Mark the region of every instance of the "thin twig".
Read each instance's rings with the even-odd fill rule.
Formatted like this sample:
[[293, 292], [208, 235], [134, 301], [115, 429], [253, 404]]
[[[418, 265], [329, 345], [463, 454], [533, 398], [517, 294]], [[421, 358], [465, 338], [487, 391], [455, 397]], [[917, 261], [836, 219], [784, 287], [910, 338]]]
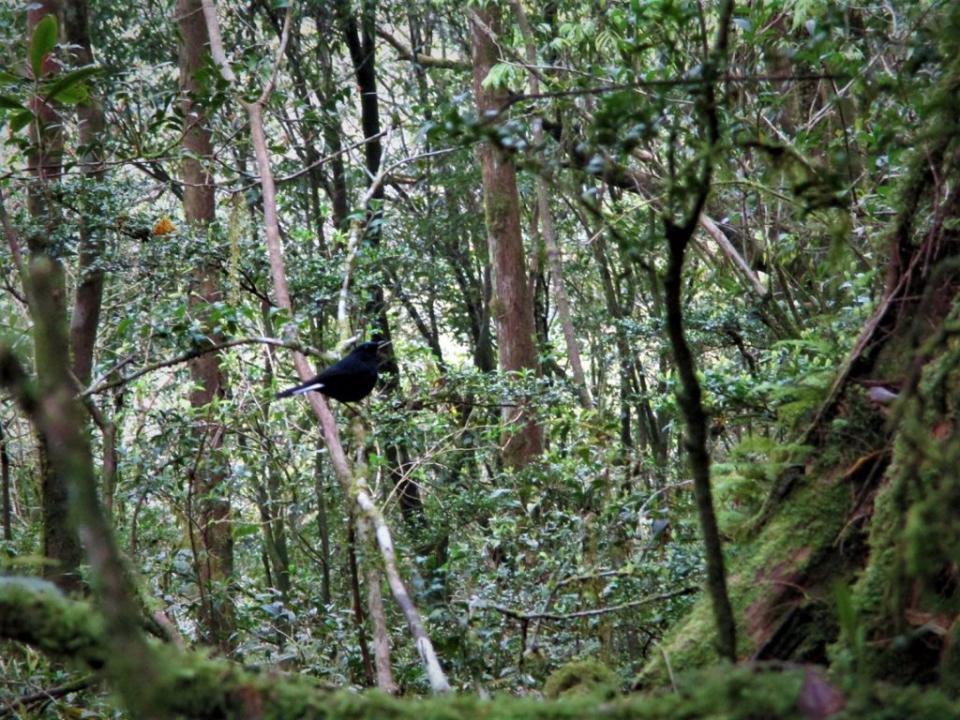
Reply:
[[[522, 101], [567, 97], [576, 97], [588, 95], [597, 95], [624, 90], [653, 87], [679, 87], [701, 85], [708, 81], [703, 77], [686, 77], [643, 80], [638, 80], [626, 83], [614, 83], [594, 87], [532, 93], [514, 93], [510, 95], [505, 108]], [[842, 74], [813, 73], [805, 74], [769, 75], [764, 74], [754, 75], [724, 75], [714, 78], [714, 81], [726, 83], [748, 83], [769, 82], [773, 83], [808, 82], [827, 80], [846, 80], [848, 76]]]
[[285, 50], [289, 39], [292, 15], [295, 4], [294, 2], [288, 3], [281, 34], [280, 42], [272, 64], [270, 78], [264, 87], [258, 100], [258, 104], [264, 105], [275, 87], [276, 80]]
[[502, 605], [478, 603], [472, 606], [478, 609], [490, 609], [512, 618], [523, 621], [538, 619], [557, 621], [566, 621], [608, 614], [646, 605], [676, 597], [692, 594], [698, 591], [698, 587], [689, 587], [679, 590], [660, 594], [616, 605], [566, 613], [528, 612], [515, 610]]
[[263, 344], [278, 347], [282, 347], [318, 357], [327, 357], [321, 352], [313, 348], [300, 343], [265, 337], [247, 337], [210, 345], [193, 349], [175, 357], [153, 363], [144, 367], [130, 375], [111, 381], [93, 385], [81, 393], [79, 397], [84, 398], [131, 382], [143, 376], [159, 369], [183, 363], [207, 354], [239, 346], [253, 344]]
[[42, 705], [65, 696], [71, 693], [86, 689], [96, 684], [97, 680], [91, 676], [87, 676], [68, 683], [52, 688], [41, 690], [35, 693], [17, 698], [0, 707], [0, 718], [13, 716], [15, 712], [25, 710], [28, 706], [37, 705]]

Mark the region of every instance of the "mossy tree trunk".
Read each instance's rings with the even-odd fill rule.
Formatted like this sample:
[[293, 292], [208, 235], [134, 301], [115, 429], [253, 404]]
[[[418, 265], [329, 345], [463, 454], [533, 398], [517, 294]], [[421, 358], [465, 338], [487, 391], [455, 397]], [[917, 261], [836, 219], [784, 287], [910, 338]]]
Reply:
[[[942, 182], [960, 171], [960, 93], [960, 36], [944, 40], [950, 62], [939, 89], [922, 110], [928, 122], [918, 132], [914, 160], [902, 183], [899, 214], [890, 230], [888, 271], [885, 291], [807, 429], [797, 439], [807, 452], [781, 474], [730, 570], [730, 591], [738, 624], [739, 659], [829, 663], [862, 679], [933, 682], [960, 687], [956, 648], [960, 600], [960, 577], [955, 569], [960, 533], [955, 517], [960, 491], [956, 468], [960, 458], [960, 424], [956, 421], [960, 394], [960, 354], [955, 341], [960, 322], [960, 187]], [[709, 607], [704, 600], [673, 631], [663, 645], [674, 670], [712, 663]], [[648, 663], [640, 682], [655, 682], [667, 672], [661, 656]], [[960, 10], [953, 9], [954, 27], [960, 27]], [[873, 392], [882, 382], [886, 393]]]
[[[83, 386], [89, 384], [99, 323], [105, 277], [103, 262], [104, 236], [105, 226], [95, 218], [95, 209], [101, 181], [105, 175], [104, 154], [100, 138], [106, 124], [100, 98], [95, 95], [77, 107], [79, 145], [86, 149], [83, 159], [82, 173], [85, 180], [90, 216], [82, 218], [79, 230], [80, 240], [77, 271], [78, 277], [70, 328], [70, 343], [73, 373]], [[67, 0], [64, 5], [64, 23], [66, 38], [72, 50], [74, 66], [83, 67], [93, 63], [89, 29], [89, 7], [86, 0]]]
[[[34, 329], [34, 358], [41, 392], [49, 392], [54, 382], [53, 369], [67, 344], [55, 346], [48, 343], [48, 338], [66, 335], [67, 319], [64, 269], [56, 241], [63, 219], [54, 199], [53, 187], [59, 182], [62, 170], [63, 136], [60, 109], [51, 102], [36, 96], [30, 104], [35, 116], [31, 126], [28, 166], [32, 177], [28, 198], [28, 209], [35, 222], [35, 229], [27, 237], [31, 266], [42, 263], [49, 268], [49, 298], [38, 298], [36, 288], [29, 288], [28, 296]], [[50, 440], [40, 428], [38, 434], [40, 456], [44, 556], [54, 562], [44, 566], [44, 576], [54, 581], [64, 590], [79, 590], [82, 585], [79, 573], [82, 551], [79, 540], [68, 520], [68, 488], [63, 478], [56, 473], [50, 461]], [[39, 23], [49, 15], [58, 20], [62, 10], [58, 1], [48, 0], [34, 4], [28, 12], [27, 34], [30, 38]], [[47, 78], [59, 71], [59, 64], [51, 51], [42, 61], [42, 77]]]

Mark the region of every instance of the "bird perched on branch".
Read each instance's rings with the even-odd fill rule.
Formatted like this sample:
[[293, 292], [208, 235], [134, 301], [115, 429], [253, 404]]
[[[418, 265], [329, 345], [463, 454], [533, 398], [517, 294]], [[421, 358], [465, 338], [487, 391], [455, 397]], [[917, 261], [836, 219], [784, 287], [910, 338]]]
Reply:
[[283, 398], [301, 394], [311, 391], [315, 391], [342, 402], [354, 402], [363, 399], [373, 390], [378, 377], [379, 361], [378, 352], [381, 346], [387, 343], [365, 342], [358, 346], [348, 355], [333, 365], [325, 369], [309, 381], [278, 393], [276, 398]]

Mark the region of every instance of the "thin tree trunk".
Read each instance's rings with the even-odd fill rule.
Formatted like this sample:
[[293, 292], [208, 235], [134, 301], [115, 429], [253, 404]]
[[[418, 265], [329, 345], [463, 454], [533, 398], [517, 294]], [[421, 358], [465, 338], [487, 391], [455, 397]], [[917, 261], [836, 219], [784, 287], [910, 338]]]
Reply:
[[326, 498], [326, 491], [323, 481], [320, 440], [315, 455], [314, 475], [315, 479], [315, 491], [317, 506], [317, 518], [318, 532], [321, 544], [321, 598], [325, 606], [332, 602], [330, 571], [330, 561], [331, 563], [329, 527]]
[[[390, 531], [370, 495], [370, 490], [363, 477], [354, 475], [341, 443], [336, 422], [325, 401], [319, 393], [308, 393], [308, 400], [320, 424], [332, 466], [345, 497], [353, 499], [372, 524], [391, 591], [406, 620], [433, 692], [448, 692], [450, 686], [416, 607], [413, 603], [400, 576]], [[242, 102], [248, 114], [252, 142], [260, 175], [263, 198], [265, 232], [271, 273], [277, 305], [293, 317], [294, 313], [287, 282], [277, 215], [276, 189], [271, 167], [262, 117], [263, 107], [272, 89], [272, 77], [257, 100]], [[223, 76], [228, 82], [236, 84], [237, 78], [226, 59], [213, 0], [201, 0], [210, 38], [210, 51]], [[294, 352], [293, 358], [298, 374], [304, 382], [316, 374], [302, 353]], [[285, 334], [295, 334], [292, 324], [285, 329]], [[290, 19], [289, 9], [286, 22]]]
[[736, 626], [728, 594], [722, 545], [713, 504], [710, 480], [710, 456], [707, 448], [708, 420], [702, 402], [702, 394], [691, 349], [686, 341], [683, 324], [682, 273], [686, 250], [696, 230], [711, 187], [715, 151], [719, 138], [719, 124], [714, 85], [720, 63], [726, 59], [727, 35], [733, 9], [733, 0], [724, 0], [714, 49], [705, 62], [703, 96], [700, 106], [705, 133], [705, 149], [702, 169], [695, 188], [695, 198], [681, 225], [668, 218], [664, 218], [665, 232], [669, 252], [667, 268], [664, 277], [664, 300], [668, 333], [680, 382], [678, 401], [686, 422], [684, 446], [688, 453], [705, 553], [707, 572], [707, 588], [711, 598], [717, 633], [717, 646], [720, 656], [734, 663], [737, 657]]
[[[282, 513], [282, 505], [275, 500], [275, 492], [276, 474], [267, 468], [269, 491], [262, 482], [256, 482], [256, 501], [261, 517], [264, 547], [263, 560], [269, 587], [277, 591], [284, 606], [288, 605], [290, 597], [290, 584], [289, 559]], [[277, 643], [280, 648], [284, 647], [291, 630], [289, 621], [282, 615], [275, 618]], [[272, 463], [272, 458], [268, 458], [268, 463]]]
[[[363, 563], [367, 594], [367, 604], [372, 630], [377, 687], [387, 693], [396, 694], [399, 689], [393, 677], [390, 650], [389, 632], [383, 604], [381, 585], [381, 573], [377, 564], [368, 560]], [[356, 450], [356, 460], [354, 464], [354, 471], [359, 477], [363, 477], [367, 471], [365, 460], [366, 441], [363, 423], [359, 418], [355, 418], [351, 428], [354, 435]], [[366, 552], [374, 547], [374, 541], [372, 535], [372, 524], [369, 516], [365, 514], [357, 517], [357, 532], [361, 546]]]
[[[583, 368], [580, 351], [573, 323], [569, 298], [566, 290], [561, 252], [557, 240], [553, 214], [550, 204], [549, 184], [543, 175], [538, 175], [536, 180], [537, 200], [541, 235], [544, 241], [554, 297], [566, 346], [571, 371], [581, 404], [584, 409], [592, 409], [593, 402]], [[537, 63], [536, 43], [527, 17], [520, 0], [510, 0], [524, 38], [526, 58], [529, 65], [529, 85], [531, 95], [540, 94], [540, 85], [538, 73], [532, 69]], [[533, 121], [533, 138], [535, 147], [542, 146], [544, 138], [542, 117], [536, 116]]]
[[2, 422], [0, 422], [0, 484], [2, 484], [2, 520], [3, 540], [8, 543], [12, 542], [12, 511], [11, 488], [10, 460], [7, 445], [7, 441]]
[[267, 471], [267, 498], [271, 529], [271, 536], [275, 553], [275, 564], [277, 579], [277, 587], [280, 591], [284, 601], [288, 601], [291, 588], [290, 571], [290, 562], [287, 538], [286, 507], [287, 503], [283, 500], [280, 484], [280, 475], [275, 471]]
[[331, 203], [332, 220], [335, 228], [343, 231], [347, 229], [349, 222], [349, 207], [345, 168], [342, 153], [342, 134], [338, 111], [335, 100], [336, 90], [333, 84], [333, 79], [336, 75], [329, 38], [334, 36], [331, 19], [323, 9], [323, 4], [317, 2], [314, 17], [317, 28], [316, 58], [319, 69], [321, 87], [316, 89], [322, 109], [322, 133], [327, 151], [332, 157], [329, 163], [330, 169], [330, 179], [326, 190]]
[[[105, 274], [102, 266], [103, 230], [92, 226], [88, 217], [81, 217], [79, 231], [80, 238], [77, 271], [78, 279], [70, 328], [70, 345], [74, 374], [83, 386], [89, 385], [100, 315]], [[103, 109], [98, 96], [91, 96], [88, 101], [77, 106], [79, 144], [87, 150], [83, 158], [82, 172], [86, 191], [93, 194], [95, 200], [88, 205], [91, 215], [96, 213], [96, 193], [105, 173], [104, 158], [100, 138], [105, 126]], [[87, 0], [67, 0], [64, 6], [65, 34], [72, 51], [74, 64], [78, 66], [90, 65], [93, 61], [89, 32], [89, 9]]]
[[[190, 524], [190, 532], [196, 532], [198, 582], [206, 588], [201, 605], [201, 620], [206, 640], [226, 653], [232, 651], [235, 626], [233, 606], [227, 587], [233, 574], [233, 546], [230, 503], [223, 490], [227, 474], [220, 455], [225, 429], [217, 420], [199, 420], [196, 431], [201, 454], [189, 479], [195, 486], [191, 494], [200, 499], [197, 522]], [[199, 0], [177, 0], [177, 15], [181, 39], [179, 60], [181, 100], [184, 121], [182, 174], [184, 183], [184, 215], [199, 243], [204, 241], [215, 215], [215, 203], [213, 179], [200, 160], [214, 155], [206, 120], [193, 97], [199, 88], [195, 76], [202, 64], [208, 39]], [[212, 411], [211, 402], [225, 394], [219, 353], [211, 352], [190, 360], [189, 367], [195, 390], [190, 393], [190, 401], [201, 419]], [[193, 273], [189, 300], [191, 307], [202, 315], [209, 304], [220, 301], [222, 296], [216, 263], [202, 262]], [[211, 333], [209, 340], [216, 344], [222, 339]]]
[[669, 265], [664, 279], [667, 328], [681, 385], [678, 398], [686, 423], [684, 447], [687, 451], [694, 482], [694, 489], [707, 561], [708, 587], [713, 605], [718, 634], [718, 646], [721, 656], [732, 662], [736, 660], [735, 624], [726, 587], [726, 575], [721, 541], [713, 505], [710, 483], [710, 457], [707, 448], [708, 422], [701, 400], [701, 392], [691, 351], [686, 341], [683, 326], [681, 288], [684, 251], [695, 226], [683, 227], [667, 224], [667, 237], [670, 248]]
[[[483, 373], [492, 372], [497, 368], [490, 328], [491, 278], [488, 254], [485, 241], [474, 253], [469, 246], [468, 238], [455, 233], [444, 242], [444, 250], [456, 282], [460, 290], [473, 344], [473, 359], [475, 367]], [[449, 214], [454, 217], [460, 213], [461, 209], [453, 204], [449, 194], [445, 192], [445, 199]], [[480, 258], [483, 265], [476, 268], [474, 258]]]
[[361, 598], [359, 572], [357, 557], [356, 519], [355, 514], [351, 512], [348, 521], [348, 531], [347, 542], [348, 560], [351, 582], [351, 593], [353, 604], [354, 623], [357, 631], [358, 641], [365, 678], [368, 686], [373, 686], [375, 682], [373, 662], [368, 647], [365, 624], [365, 618]]
[[[314, 104], [303, 48], [302, 36], [298, 23], [291, 23], [285, 56], [289, 65], [295, 94], [304, 105], [304, 111], [298, 113], [297, 122], [302, 129], [303, 142], [293, 148], [304, 164], [307, 173], [302, 180], [306, 188], [305, 202], [308, 221], [313, 225], [313, 236], [317, 239], [316, 248], [327, 258], [327, 248], [324, 236], [324, 219], [320, 213], [320, 187], [324, 185], [323, 164], [319, 163], [321, 146], [318, 142], [316, 124], [312, 117], [325, 117], [330, 114], [325, 109]], [[271, 8], [270, 3], [261, 0], [260, 4], [267, 19], [280, 40], [283, 30], [283, 11], [280, 7]], [[325, 89], [316, 88], [320, 106], [325, 105], [325, 98], [331, 94]], [[332, 71], [320, 70], [324, 83], [329, 83], [333, 75]], [[322, 46], [323, 40], [319, 31], [317, 37]], [[322, 128], [328, 127], [328, 121], [322, 121]], [[316, 52], [321, 53], [319, 46]]]
[[[489, 141], [481, 144], [478, 152], [481, 165], [488, 243], [494, 274], [495, 295], [493, 312], [496, 323], [500, 368], [506, 372], [537, 371], [537, 356], [534, 340], [535, 333], [532, 302], [527, 283], [515, 169], [509, 157]], [[493, 35], [499, 31], [499, 13], [492, 5], [471, 11], [470, 22], [473, 47], [473, 77], [475, 98], [480, 119], [486, 119], [506, 108], [507, 94], [506, 89], [485, 87], [483, 82], [498, 59], [498, 50]], [[503, 460], [508, 467], [523, 467], [540, 455], [543, 449], [543, 433], [530, 406], [523, 400], [503, 406], [503, 420], [508, 427], [503, 444]]]
[[[280, 594], [282, 600], [286, 603], [289, 599], [290, 585], [289, 562], [283, 518], [280, 504], [273, 498], [273, 491], [268, 489], [262, 482], [257, 482], [256, 489], [257, 504], [261, 519], [264, 537], [265, 553], [272, 571], [272, 585]], [[268, 471], [268, 483], [272, 484], [276, 482], [275, 474]]]
[[[376, 685], [379, 690], [391, 694], [397, 694], [399, 689], [393, 677], [390, 651], [389, 632], [383, 602], [381, 587], [381, 575], [375, 563], [368, 560], [364, 564], [364, 573], [367, 592], [367, 606], [372, 628]], [[366, 517], [362, 516], [357, 518], [357, 531], [362, 545], [365, 549], [374, 547], [370, 524]]]
[[[48, 263], [49, 298], [39, 298], [39, 290], [30, 286], [28, 294], [34, 328], [35, 361], [41, 394], [49, 392], [54, 381], [52, 374], [66, 345], [52, 346], [47, 340], [67, 331], [64, 269], [51, 240], [62, 220], [52, 201], [51, 185], [59, 181], [63, 148], [62, 121], [56, 108], [37, 97], [30, 103], [36, 119], [30, 125], [32, 149], [28, 157], [28, 169], [33, 178], [28, 191], [28, 208], [37, 229], [27, 237], [31, 267], [41, 261]], [[56, 583], [65, 591], [79, 590], [82, 585], [78, 569], [83, 555], [78, 537], [68, 522], [68, 489], [65, 478], [57, 474], [50, 460], [51, 441], [39, 426], [38, 437], [40, 450], [43, 547], [44, 556], [54, 562], [43, 566], [44, 576]], [[32, 5], [28, 13], [27, 31], [29, 36], [40, 21], [48, 15], [59, 16], [60, 6], [56, 0], [46, 0]], [[58, 71], [59, 67], [52, 53], [43, 60], [42, 71], [47, 79]]]
[[90, 444], [85, 432], [85, 418], [78, 401], [67, 355], [68, 331], [64, 318], [58, 317], [63, 299], [56, 294], [62, 282], [62, 270], [47, 257], [39, 257], [31, 263], [29, 283], [34, 296], [35, 330], [39, 348], [58, 348], [60, 352], [51, 352], [44, 362], [45, 374], [39, 398], [29, 391], [26, 373], [6, 346], [0, 345], [0, 381], [9, 390], [42, 437], [47, 438], [51, 475], [71, 489], [71, 502], [63, 506], [70, 516], [59, 519], [65, 524], [71, 521], [83, 541], [104, 628], [107, 651], [105, 670], [129, 709], [130, 716], [149, 719], [161, 717], [158, 689], [163, 687], [156, 658], [141, 634], [141, 613], [135, 600], [136, 595], [108, 524], [99, 505]]

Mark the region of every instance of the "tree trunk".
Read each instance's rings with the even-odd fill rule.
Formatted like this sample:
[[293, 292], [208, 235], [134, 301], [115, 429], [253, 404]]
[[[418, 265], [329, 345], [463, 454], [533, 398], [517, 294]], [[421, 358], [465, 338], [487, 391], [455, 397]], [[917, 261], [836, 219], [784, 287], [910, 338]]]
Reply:
[[[582, 407], [588, 410], [594, 406], [584, 372], [572, 317], [569, 298], [565, 287], [562, 256], [557, 239], [553, 214], [550, 204], [549, 185], [546, 177], [539, 175], [536, 181], [538, 210], [541, 236], [544, 242], [551, 283], [574, 383]], [[537, 71], [532, 69], [537, 65], [536, 43], [531, 26], [521, 3], [517, 0], [510, 0], [524, 37], [526, 60], [530, 66], [529, 79], [530, 94], [536, 95], [540, 93], [540, 83]], [[536, 146], [542, 146], [544, 138], [542, 117], [535, 117], [533, 121], [533, 139]]]
[[[103, 230], [92, 225], [86, 216], [80, 218], [80, 237], [77, 274], [78, 279], [70, 328], [70, 345], [74, 374], [83, 386], [89, 384], [99, 321], [104, 283], [104, 272], [102, 264]], [[96, 214], [96, 198], [99, 185], [105, 174], [103, 151], [99, 140], [105, 126], [103, 109], [98, 97], [92, 95], [88, 101], [77, 106], [79, 144], [87, 150], [83, 157], [82, 171], [86, 193], [93, 194], [93, 202], [86, 201], [91, 216]], [[73, 54], [73, 64], [79, 67], [93, 63], [89, 33], [89, 8], [86, 0], [67, 0], [64, 7], [65, 33]]]
[[322, 131], [327, 153], [331, 156], [330, 165], [330, 177], [326, 190], [332, 206], [332, 221], [337, 230], [346, 231], [349, 225], [349, 205], [346, 180], [345, 166], [342, 153], [342, 131], [335, 99], [337, 95], [334, 79], [337, 75], [334, 69], [333, 51], [330, 41], [334, 36], [331, 19], [321, 3], [317, 3], [314, 15], [317, 31], [316, 58], [319, 70], [321, 86], [316, 89], [321, 107]]
[[[196, 522], [191, 521], [190, 532], [194, 534], [198, 579], [201, 586], [201, 622], [206, 641], [227, 653], [232, 649], [232, 637], [235, 625], [233, 607], [227, 586], [233, 574], [233, 547], [230, 500], [222, 493], [227, 474], [220, 455], [225, 429], [221, 423], [204, 418], [213, 410], [209, 405], [225, 393], [219, 353], [210, 352], [197, 357], [188, 364], [195, 389], [190, 394], [190, 401], [199, 418], [196, 428], [198, 458], [191, 473], [191, 496], [200, 498]], [[199, 159], [212, 158], [213, 148], [206, 120], [193, 97], [199, 88], [195, 75], [202, 65], [209, 41], [199, 0], [177, 0], [177, 15], [181, 38], [179, 58], [181, 100], [184, 122], [182, 175], [184, 183], [184, 212], [189, 228], [199, 243], [205, 240], [215, 213], [215, 199], [212, 177]], [[217, 266], [212, 262], [200, 262], [192, 277], [189, 301], [194, 311], [202, 315], [209, 304], [220, 301], [222, 297]], [[223, 339], [208, 330], [209, 342], [219, 342]]]
[[[28, 236], [31, 266], [44, 261], [49, 262], [49, 298], [37, 298], [33, 287], [28, 294], [34, 328], [35, 360], [40, 393], [50, 392], [54, 379], [51, 374], [64, 347], [50, 346], [47, 339], [66, 334], [66, 292], [63, 266], [51, 241], [61, 221], [60, 214], [52, 201], [51, 184], [59, 182], [63, 147], [62, 124], [57, 108], [37, 97], [30, 102], [36, 119], [31, 125], [31, 150], [28, 157], [28, 169], [33, 177], [28, 194], [28, 209], [38, 228]], [[44, 576], [53, 581], [66, 591], [81, 589], [79, 570], [82, 554], [80, 542], [68, 520], [68, 489], [65, 478], [57, 475], [50, 461], [50, 441], [40, 428], [38, 435], [41, 464], [41, 486], [43, 529], [43, 554], [54, 563], [44, 566]], [[48, 15], [58, 16], [61, 6], [54, 0], [34, 4], [28, 12], [28, 37], [40, 21]], [[42, 72], [46, 78], [58, 72], [59, 66], [52, 53], [43, 60]], [[49, 313], [41, 318], [41, 312]]]
[[[520, 212], [514, 165], [505, 152], [488, 140], [479, 147], [489, 248], [494, 277], [494, 314], [496, 325], [500, 367], [504, 372], [537, 371], [537, 356], [534, 340], [535, 333], [532, 303], [526, 280], [526, 265], [521, 232]], [[471, 12], [471, 31], [473, 46], [473, 82], [478, 114], [483, 121], [502, 111], [506, 107], [507, 93], [504, 89], [483, 87], [485, 80], [498, 59], [496, 42], [490, 33], [497, 34], [499, 26], [499, 13], [493, 6]], [[543, 434], [531, 408], [522, 400], [502, 407], [503, 420], [509, 427], [503, 445], [503, 461], [510, 467], [524, 467], [543, 451]]]
[[[960, 533], [955, 517], [960, 488], [956, 471], [958, 433], [955, 407], [947, 398], [958, 398], [957, 353], [953, 344], [960, 279], [960, 189], [940, 184], [955, 170], [960, 146], [960, 97], [955, 93], [960, 67], [955, 61], [926, 109], [929, 124], [918, 131], [917, 151], [902, 183], [897, 220], [893, 223], [885, 289], [809, 427], [792, 442], [810, 450], [781, 474], [731, 567], [729, 590], [741, 631], [740, 657], [781, 662], [826, 662], [829, 655], [854, 666], [862, 675], [902, 683], [956, 682], [956, 554]], [[714, 637], [707, 628], [710, 607], [705, 599], [664, 640], [664, 653], [676, 667], [700, 666]], [[873, 386], [876, 378], [893, 378], [893, 405], [880, 405], [857, 385]], [[669, 672], [658, 658], [649, 663], [641, 678], [646, 682]], [[855, 422], [856, 444], [840, 428]]]
[[331, 561], [329, 525], [327, 507], [327, 494], [322, 469], [322, 442], [318, 437], [314, 466], [314, 485], [317, 507], [317, 528], [321, 546], [321, 598], [324, 605], [330, 604], [332, 599], [330, 569]]
[[6, 436], [2, 423], [0, 421], [0, 492], [2, 492], [2, 535], [4, 542], [9, 543], [13, 541], [12, 530], [12, 507], [10, 461], [7, 446]]
[[373, 661], [369, 650], [365, 625], [365, 615], [361, 598], [360, 583], [360, 572], [357, 558], [356, 515], [351, 510], [348, 521], [347, 544], [347, 551], [354, 622], [357, 633], [357, 640], [360, 650], [365, 682], [368, 687], [375, 684]]
[[[361, 4], [360, 22], [351, 14], [348, 3], [340, 2], [337, 9], [343, 28], [343, 33], [351, 58], [360, 95], [361, 123], [364, 137], [370, 139], [364, 144], [365, 162], [368, 181], [372, 181], [380, 171], [383, 148], [378, 136], [381, 132], [375, 46], [377, 0], [364, 0]], [[382, 352], [381, 371], [387, 391], [393, 393], [399, 388], [399, 368], [392, 343], [383, 288], [379, 281], [368, 284], [369, 299], [364, 314], [375, 326], [374, 338], [387, 343]], [[418, 485], [405, 478], [405, 469], [409, 462], [406, 447], [399, 442], [387, 442], [384, 447], [402, 513], [408, 523], [418, 525], [426, 522]], [[384, 184], [379, 181], [372, 194], [372, 211], [368, 213], [364, 241], [375, 248], [380, 247], [384, 194]]]

